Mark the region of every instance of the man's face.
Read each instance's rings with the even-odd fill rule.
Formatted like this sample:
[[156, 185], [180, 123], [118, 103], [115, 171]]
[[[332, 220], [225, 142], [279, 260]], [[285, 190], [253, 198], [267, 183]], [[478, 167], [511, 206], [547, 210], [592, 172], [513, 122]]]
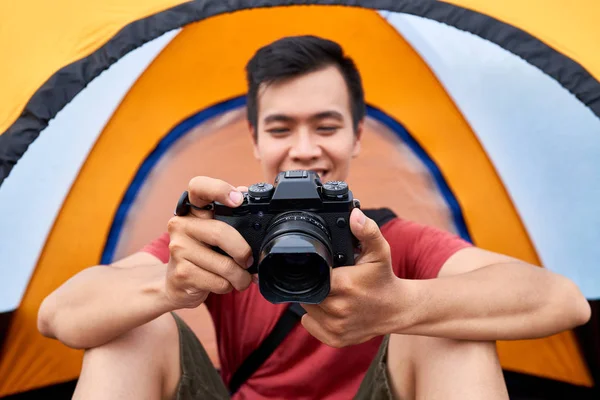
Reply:
[[362, 121], [355, 135], [353, 128], [349, 93], [343, 76], [334, 66], [260, 88], [258, 94], [258, 130], [254, 144], [254, 155], [260, 162], [266, 182], [273, 182], [278, 172], [297, 169], [314, 170], [318, 172], [323, 182], [331, 180], [346, 180], [349, 172], [350, 160], [360, 152], [360, 136], [362, 129]]

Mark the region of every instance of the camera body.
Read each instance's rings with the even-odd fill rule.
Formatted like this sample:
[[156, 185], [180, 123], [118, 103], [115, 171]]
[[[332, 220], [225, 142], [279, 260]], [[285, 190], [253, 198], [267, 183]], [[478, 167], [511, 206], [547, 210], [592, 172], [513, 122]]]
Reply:
[[355, 252], [358, 244], [349, 227], [350, 212], [360, 206], [345, 182], [338, 181], [322, 183], [317, 173], [313, 171], [298, 170], [279, 173], [273, 185], [266, 183], [253, 184], [244, 195], [243, 204], [234, 208], [214, 202], [214, 218], [233, 226], [244, 238], [252, 249], [254, 264], [247, 270], [251, 273], [258, 273], [260, 291], [267, 300], [273, 303], [296, 302], [313, 304], [320, 303], [329, 293], [331, 268], [353, 265]]

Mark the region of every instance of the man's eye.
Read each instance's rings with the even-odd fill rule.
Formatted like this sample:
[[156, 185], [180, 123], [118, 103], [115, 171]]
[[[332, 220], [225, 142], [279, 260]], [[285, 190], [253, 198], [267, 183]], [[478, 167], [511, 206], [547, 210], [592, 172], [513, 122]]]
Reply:
[[340, 128], [336, 126], [320, 126], [316, 129], [321, 132], [331, 133], [336, 131]]
[[281, 134], [289, 132], [289, 129], [287, 128], [270, 128], [272, 129], [267, 129], [267, 132], [273, 134], [278, 135], [276, 134]]

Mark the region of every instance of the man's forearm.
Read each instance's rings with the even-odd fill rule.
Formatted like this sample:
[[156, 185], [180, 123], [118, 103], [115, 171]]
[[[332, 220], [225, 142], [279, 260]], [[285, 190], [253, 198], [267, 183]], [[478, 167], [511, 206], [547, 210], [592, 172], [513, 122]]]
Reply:
[[56, 338], [68, 346], [75, 348], [89, 348], [101, 345], [134, 328], [152, 320], [173, 309], [164, 294], [164, 287], [166, 267], [163, 263], [154, 265], [126, 268], [119, 268], [108, 266], [98, 266], [86, 269], [73, 277], [45, 299], [39, 311], [38, 326], [40, 332], [46, 336]]
[[[589, 319], [589, 306], [574, 283], [563, 277], [540, 268], [518, 263], [503, 263], [486, 267], [462, 274], [435, 279], [415, 281], [402, 281], [401, 284], [411, 285], [408, 292], [413, 293], [415, 306], [408, 317], [403, 319], [400, 311], [400, 333], [468, 340], [510, 340], [543, 337], [583, 324]], [[406, 320], [410, 321], [407, 327]]]

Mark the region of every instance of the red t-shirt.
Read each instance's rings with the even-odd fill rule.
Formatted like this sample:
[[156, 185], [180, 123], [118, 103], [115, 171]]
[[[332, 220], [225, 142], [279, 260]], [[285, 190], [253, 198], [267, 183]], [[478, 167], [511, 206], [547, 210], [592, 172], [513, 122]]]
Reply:
[[[335, 349], [323, 344], [308, 333], [299, 323], [264, 363], [246, 382], [234, 396], [234, 400], [251, 399], [290, 398], [299, 399], [350, 399], [355, 395], [366, 372], [380, 346], [383, 338], [379, 337], [358, 345]], [[210, 295], [206, 303], [215, 324], [223, 382], [227, 385], [233, 373], [247, 356], [262, 342], [272, 329], [285, 308], [285, 304], [274, 305], [265, 300], [260, 293], [257, 285], [251, 285], [248, 289], [242, 292], [233, 291], [225, 295]], [[406, 279], [426, 279], [435, 278], [445, 261], [458, 250], [470, 246], [468, 242], [447, 232], [395, 217], [380, 229], [391, 247], [393, 269], [398, 277]], [[164, 234], [143, 249], [166, 263], [169, 259], [168, 234]]]

